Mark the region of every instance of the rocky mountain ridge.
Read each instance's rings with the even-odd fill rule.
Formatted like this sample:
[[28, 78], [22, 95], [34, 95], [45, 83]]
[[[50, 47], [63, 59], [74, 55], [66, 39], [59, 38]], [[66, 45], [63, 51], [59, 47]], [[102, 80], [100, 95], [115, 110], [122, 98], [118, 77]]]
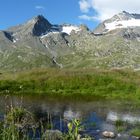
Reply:
[[120, 28], [124, 29], [125, 28], [133, 28], [140, 27], [140, 14], [131, 14], [125, 11], [124, 11], [120, 13], [116, 15], [115, 15], [111, 18], [106, 20], [97, 27], [94, 32], [97, 33], [104, 33], [104, 34], [113, 30], [119, 29]]
[[139, 57], [140, 49], [140, 14], [131, 14], [124, 11], [116, 15], [100, 24], [94, 31], [90, 31], [85, 25], [78, 26], [69, 24], [59, 25], [53, 25], [46, 19], [41, 15], [37, 16], [23, 24], [10, 28], [5, 31], [0, 31], [0, 60], [1, 58], [0, 66], [1, 70], [13, 70], [15, 71], [20, 70], [24, 70], [39, 67], [48, 67], [71, 68], [85, 68], [89, 67], [104, 68], [127, 68], [140, 69], [140, 55]]

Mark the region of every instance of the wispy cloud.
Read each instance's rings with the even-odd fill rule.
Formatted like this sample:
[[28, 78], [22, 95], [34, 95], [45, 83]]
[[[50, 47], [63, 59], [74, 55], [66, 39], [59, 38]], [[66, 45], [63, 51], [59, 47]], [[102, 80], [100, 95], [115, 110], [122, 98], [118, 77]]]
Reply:
[[98, 20], [97, 17], [93, 16], [89, 16], [84, 14], [84, 15], [79, 16], [79, 20], [80, 19], [91, 21]]
[[90, 2], [87, 0], [81, 0], [79, 1], [80, 9], [83, 13], [88, 13], [90, 8], [91, 8]]
[[46, 8], [40, 5], [38, 5], [34, 7], [36, 8], [34, 9], [43, 10]]
[[[93, 19], [102, 21], [113, 16], [113, 15], [118, 13], [122, 11], [126, 11], [132, 13], [140, 13], [140, 7], [139, 9], [140, 4], [140, 0], [79, 0], [79, 6], [82, 13], [86, 13], [86, 15], [82, 16], [84, 15], [80, 16], [83, 19], [89, 20], [89, 19], [93, 20]], [[89, 13], [89, 11], [94, 13], [93, 17], [90, 18]], [[95, 12], [96, 10], [96, 14], [95, 16]]]

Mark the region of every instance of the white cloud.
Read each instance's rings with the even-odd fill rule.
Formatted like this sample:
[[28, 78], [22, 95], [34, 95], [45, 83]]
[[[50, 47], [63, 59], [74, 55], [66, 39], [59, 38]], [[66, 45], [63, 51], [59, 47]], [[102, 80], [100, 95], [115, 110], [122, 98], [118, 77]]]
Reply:
[[83, 15], [79, 16], [79, 19], [88, 20], [90, 21], [91, 20], [97, 20], [97, 18], [93, 16]]
[[95, 14], [95, 19], [101, 20], [102, 21], [109, 18], [118, 13], [122, 11], [126, 11], [132, 13], [140, 13], [140, 0], [80, 0], [79, 2], [80, 8], [82, 13], [86, 13], [83, 11], [87, 11], [87, 15], [89, 10], [94, 10], [93, 12], [93, 14], [95, 10], [97, 14], [96, 16]]
[[79, 1], [80, 9], [83, 13], [88, 13], [90, 8], [91, 8], [91, 5], [89, 1], [87, 0], [81, 0]]
[[42, 7], [44, 6], [38, 5], [36, 6], [35, 7], [35, 8], [40, 10], [40, 9], [44, 10], [46, 8]]

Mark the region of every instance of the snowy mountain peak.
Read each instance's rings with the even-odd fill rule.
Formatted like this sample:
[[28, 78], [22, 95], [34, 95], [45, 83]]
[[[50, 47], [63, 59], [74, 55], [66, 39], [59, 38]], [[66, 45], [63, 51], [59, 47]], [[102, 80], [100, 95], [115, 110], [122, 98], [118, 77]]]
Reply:
[[43, 33], [44, 33], [49, 30], [50, 30], [51, 26], [52, 26], [50, 22], [43, 16], [41, 15], [39, 15], [35, 17], [27, 22], [24, 26], [24, 27], [28, 26], [27, 27], [29, 26], [32, 27], [32, 31], [33, 35], [38, 36], [39, 36]]
[[42, 15], [38, 15], [34, 17], [26, 22], [24, 25], [28, 24], [32, 25], [31, 24], [33, 25], [37, 23], [40, 24], [38, 23], [42, 23], [50, 25], [52, 24]]
[[140, 15], [138, 14], [131, 14], [125, 11], [122, 12], [114, 16], [110, 19], [105, 21], [104, 24], [105, 30], [104, 28], [105, 32], [106, 32], [117, 29], [122, 28], [129, 28], [140, 27]]
[[[107, 23], [113, 22], [114, 21], [118, 21], [127, 20], [136, 19], [136, 14], [131, 14], [125, 11], [122, 11], [122, 12], [115, 15], [111, 18], [105, 21]], [[137, 13], [137, 15], [138, 15], [138, 14]]]
[[136, 27], [140, 27], [140, 15], [138, 14], [131, 14], [125, 11], [122, 11], [124, 12], [118, 14], [114, 16], [110, 19], [108, 20], [104, 23], [105, 27], [105, 29], [109, 31], [114, 30], [120, 28]]
[[131, 28], [140, 27], [140, 14], [132, 14], [125, 11], [122, 12], [115, 15], [111, 18], [107, 20], [106, 20], [97, 27], [95, 31], [96, 35], [98, 33], [102, 34], [100, 33], [107, 33], [113, 30], [114, 30], [122, 28]]

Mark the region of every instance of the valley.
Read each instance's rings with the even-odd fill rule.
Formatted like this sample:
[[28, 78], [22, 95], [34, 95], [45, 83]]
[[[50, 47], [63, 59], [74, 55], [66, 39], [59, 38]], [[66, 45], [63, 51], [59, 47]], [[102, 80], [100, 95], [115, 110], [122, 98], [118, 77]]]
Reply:
[[99, 24], [96, 29], [91, 30], [85, 25], [81, 25], [63, 24], [59, 25], [50, 23], [44, 16], [39, 15], [22, 24], [11, 27], [5, 30], [0, 30], [0, 119], [0, 140], [49, 140], [125, 140], [136, 140], [140, 138], [140, 115], [139, 111], [140, 107], [140, 36], [140, 14], [133, 14], [123, 11], [104, 21]]

